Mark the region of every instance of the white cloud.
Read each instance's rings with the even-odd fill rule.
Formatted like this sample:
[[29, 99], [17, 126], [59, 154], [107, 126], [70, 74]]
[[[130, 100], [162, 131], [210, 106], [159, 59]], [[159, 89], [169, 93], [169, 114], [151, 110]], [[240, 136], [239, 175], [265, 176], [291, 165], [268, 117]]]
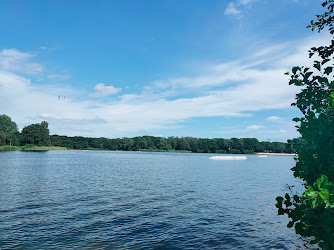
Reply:
[[47, 46], [40, 46], [40, 49], [43, 50], [52, 51], [57, 50], [55, 48], [51, 48]]
[[24, 78], [12, 73], [4, 71], [0, 71], [0, 86], [2, 87], [2, 91], [0, 93], [5, 94], [9, 94], [13, 92], [20, 92], [25, 90], [30, 84], [30, 80]]
[[[157, 81], [145, 87], [141, 93], [121, 95], [119, 99], [102, 102], [97, 99], [81, 100], [77, 99], [70, 93], [64, 93], [64, 89], [58, 89], [47, 84], [42, 88], [36, 89], [36, 85], [27, 78], [5, 70], [0, 71], [0, 114], [8, 114], [17, 122], [20, 128], [31, 123], [47, 119], [50, 123], [51, 133], [72, 135], [116, 137], [120, 136], [131, 136], [143, 134], [161, 134], [161, 129], [180, 126], [185, 121], [190, 118], [201, 117], [249, 117], [260, 111], [266, 110], [291, 109], [290, 104], [294, 99], [298, 88], [288, 85], [288, 77], [283, 74], [298, 62], [299, 66], [305, 62], [304, 51], [298, 50], [300, 46], [309, 48], [318, 44], [324, 44], [322, 40], [307, 39], [294, 43], [290, 43], [286, 46], [276, 45], [250, 56], [235, 61], [213, 65], [208, 69], [200, 71], [198, 75], [182, 76], [171, 79]], [[122, 89], [100, 83], [95, 86], [95, 97], [119, 93]], [[294, 126], [281, 122], [279, 127], [270, 130], [273, 131], [280, 131], [284, 138], [291, 138], [295, 130]], [[249, 127], [245, 131], [247, 137], [260, 131], [269, 129], [257, 124]], [[287, 54], [295, 59], [285, 64]], [[58, 100], [59, 93], [66, 96], [66, 100]], [[280, 121], [272, 116], [271, 120]]]
[[268, 121], [274, 122], [283, 120], [283, 118], [275, 116], [271, 116], [265, 119]]
[[121, 88], [116, 88], [113, 86], [109, 85], [109, 86], [102, 83], [98, 83], [94, 88], [95, 92], [89, 96], [94, 97], [104, 97], [110, 95], [116, 94], [121, 91]]
[[265, 127], [261, 125], [253, 125], [249, 126], [245, 129], [250, 130], [255, 130], [264, 129]]
[[71, 78], [71, 76], [67, 74], [50, 74], [46, 76], [51, 79], [63, 80], [67, 80]]
[[234, 2], [230, 2], [228, 6], [226, 7], [225, 11], [225, 15], [239, 15], [241, 12], [238, 10], [237, 10]]
[[72, 125], [79, 126], [96, 125], [101, 124], [105, 124], [108, 122], [103, 119], [98, 117], [90, 118], [77, 119], [62, 117], [58, 116], [54, 114], [42, 114], [37, 117], [38, 118], [45, 119], [49, 121], [54, 125], [60, 125], [65, 126], [67, 125], [74, 126]]
[[239, 0], [238, 4], [239, 3], [241, 5], [247, 5], [253, 2], [258, 1], [256, 0]]
[[240, 0], [236, 2], [230, 2], [226, 8], [224, 14], [227, 15], [236, 16], [240, 18], [242, 13], [242, 10], [240, 9], [243, 9], [248, 6], [250, 6], [250, 4], [258, 0]]
[[0, 52], [0, 67], [2, 70], [20, 73], [31, 75], [39, 74], [42, 73], [44, 68], [41, 64], [32, 62], [30, 61], [33, 56], [32, 54], [21, 52], [15, 49], [5, 49]]

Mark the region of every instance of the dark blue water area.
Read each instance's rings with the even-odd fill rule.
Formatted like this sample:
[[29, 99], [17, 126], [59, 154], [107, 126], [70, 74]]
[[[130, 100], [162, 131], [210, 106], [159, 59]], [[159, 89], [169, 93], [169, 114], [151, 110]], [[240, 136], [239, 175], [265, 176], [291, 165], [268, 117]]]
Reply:
[[293, 177], [291, 168], [294, 164], [294, 157], [276, 156], [261, 158], [255, 155], [248, 155], [245, 161], [226, 161], [210, 160], [211, 154], [158, 153], [136, 152], [86, 151], [75, 152], [71, 151], [26, 152], [0, 152], [0, 249], [7, 249], [290, 249], [303, 248], [303, 241], [290, 229], [286, 227], [289, 218], [278, 216], [274, 197], [285, 194], [285, 184], [293, 185], [302, 192], [302, 183]]

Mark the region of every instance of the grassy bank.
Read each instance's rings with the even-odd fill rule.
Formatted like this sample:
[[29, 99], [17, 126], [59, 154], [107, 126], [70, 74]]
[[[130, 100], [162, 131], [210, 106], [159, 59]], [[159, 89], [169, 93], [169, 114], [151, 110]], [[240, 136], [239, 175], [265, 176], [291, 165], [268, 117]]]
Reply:
[[41, 151], [58, 150], [67, 150], [67, 148], [65, 147], [48, 146], [47, 146], [25, 146], [21, 147], [21, 150], [24, 151]]
[[0, 151], [13, 151], [17, 150], [26, 151], [41, 151], [58, 150], [66, 150], [66, 148], [64, 147], [46, 146], [41, 146], [27, 145], [25, 146], [0, 146]]
[[[0, 151], [12, 151], [16, 150], [27, 151], [40, 151], [59, 150], [67, 150], [67, 148], [66, 147], [48, 146], [41, 146], [27, 145], [25, 146], [0, 146]], [[169, 150], [149, 149], [141, 149], [137, 151], [150, 152], [165, 152], [184, 153], [191, 153], [191, 151], [183, 150]], [[85, 148], [81, 150], [95, 150], [102, 151], [100, 150], [107, 151], [111, 151], [109, 150], [107, 150], [98, 148], [94, 148], [90, 147], [91, 148]], [[119, 151], [123, 151], [121, 150], [116, 150]], [[114, 150], [110, 150], [112, 151], [114, 151]]]
[[8, 151], [21, 150], [21, 147], [17, 146], [0, 146], [0, 151]]

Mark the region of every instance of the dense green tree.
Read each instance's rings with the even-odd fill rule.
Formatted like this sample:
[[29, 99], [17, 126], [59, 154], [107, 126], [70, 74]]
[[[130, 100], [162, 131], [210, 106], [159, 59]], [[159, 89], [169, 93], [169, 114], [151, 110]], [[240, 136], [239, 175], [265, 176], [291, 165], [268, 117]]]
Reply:
[[156, 137], [155, 140], [155, 144], [157, 149], [164, 150], [169, 150], [170, 148], [166, 139], [162, 137]]
[[196, 153], [199, 152], [198, 141], [198, 139], [191, 137], [187, 137], [188, 143], [190, 147], [192, 152]]
[[209, 139], [206, 139], [202, 138], [198, 140], [198, 142], [199, 152], [204, 153], [209, 153], [208, 140]]
[[58, 135], [55, 135], [51, 136], [51, 142], [53, 146], [61, 146], [62, 144], [62, 138]]
[[[303, 115], [301, 118], [295, 118], [294, 121], [299, 122], [298, 129], [301, 135], [299, 147], [299, 153], [296, 165], [293, 169], [294, 176], [303, 180], [305, 184], [306, 191], [301, 195], [291, 193], [284, 196], [286, 197], [277, 197], [277, 206], [279, 214], [287, 214], [291, 220], [288, 225], [289, 228], [294, 226], [296, 233], [307, 238], [311, 244], [316, 244], [323, 249], [334, 249], [334, 132], [334, 93], [333, 66], [334, 40], [332, 37], [331, 44], [324, 46], [311, 48], [309, 52], [310, 58], [317, 54], [317, 59], [314, 61], [312, 69], [307, 67], [293, 67], [290, 82], [291, 85], [302, 86], [301, 92], [296, 95], [296, 101], [292, 104], [300, 109]], [[334, 17], [333, 13], [334, 5], [334, 0], [323, 2], [323, 7], [327, 7], [328, 11], [325, 14], [317, 16], [317, 21], [312, 21], [310, 27], [320, 31], [327, 27], [331, 35], [334, 36]]]
[[102, 142], [97, 138], [93, 140], [92, 140], [90, 144], [91, 147], [95, 148], [99, 148], [103, 149], [103, 145], [104, 146]]
[[179, 138], [178, 142], [177, 140], [176, 150], [191, 150], [190, 146], [189, 145], [184, 137], [180, 138]]
[[272, 153], [276, 151], [274, 151], [274, 147], [272, 143], [273, 142], [267, 141], [262, 141], [264, 142], [260, 142], [261, 148], [262, 148], [264, 152], [267, 152]]
[[87, 148], [89, 148], [89, 144], [88, 141], [83, 141], [82, 144], [82, 149]]
[[18, 135], [18, 128], [15, 122], [12, 121], [10, 117], [4, 114], [2, 115], [0, 115], [0, 145], [17, 145]]
[[232, 153], [242, 153], [244, 148], [243, 140], [239, 140], [238, 138], [231, 138], [230, 141], [230, 145]]
[[286, 145], [286, 152], [289, 153], [296, 153], [298, 152], [300, 148], [303, 143], [302, 139], [300, 138], [295, 138], [291, 140], [288, 140], [288, 143]]
[[255, 138], [243, 138], [242, 141], [243, 141], [244, 149], [248, 151], [248, 153], [254, 153], [254, 151], [259, 152], [258, 150], [259, 148], [259, 141]]
[[145, 138], [147, 142], [147, 148], [150, 149], [156, 149], [156, 145], [154, 141], [154, 138], [151, 136], [143, 136], [143, 138]]
[[208, 142], [208, 147], [210, 152], [215, 153], [217, 152], [219, 148], [217, 143], [217, 139], [210, 139]]
[[272, 145], [273, 151], [279, 153], [283, 153], [285, 150], [285, 144], [278, 142], [273, 142]]
[[[143, 149], [162, 150], [186, 150], [197, 153], [197, 152], [202, 153], [250, 153], [267, 151], [268, 152], [276, 152], [276, 150], [280, 152], [295, 152], [296, 148], [292, 151], [292, 145], [296, 145], [295, 140], [290, 140], [290, 144], [286, 143], [268, 142], [258, 142], [258, 140], [254, 138], [248, 138], [238, 139], [236, 138], [230, 139], [215, 138], [211, 139], [187, 137], [177, 138], [179, 137], [170, 137], [168, 138], [148, 136], [139, 136], [132, 138], [118, 138], [114, 139], [100, 138], [87, 138], [78, 136], [72, 137], [53, 135], [51, 137], [52, 145], [76, 149], [93, 148], [109, 150], [124, 150], [128, 151], [132, 150], [134, 151]], [[236, 145], [236, 149], [232, 147]]]
[[135, 137], [134, 139], [133, 137], [134, 143], [133, 149], [136, 150], [142, 149], [146, 149], [148, 144], [146, 138], [142, 137]]
[[121, 139], [108, 139], [105, 146], [106, 148], [104, 149], [113, 150], [118, 150], [119, 140]]
[[169, 145], [170, 145], [172, 149], [175, 149], [177, 144], [177, 138], [175, 137], [168, 137], [168, 139], [167, 140]]
[[124, 151], [128, 151], [132, 150], [132, 148], [134, 144], [134, 143], [133, 139], [129, 138], [122, 138], [122, 141], [121, 139], [118, 147], [119, 149]]
[[293, 142], [292, 140], [288, 140], [288, 142], [285, 148], [285, 153], [294, 153], [292, 152], [296, 151], [294, 147]]
[[227, 139], [219, 138], [217, 139], [218, 151], [220, 153], [227, 153], [229, 146], [228, 140]]
[[21, 134], [21, 145], [31, 144], [41, 146], [48, 146], [51, 144], [48, 126], [48, 122], [44, 121], [39, 124], [34, 124], [24, 127]]

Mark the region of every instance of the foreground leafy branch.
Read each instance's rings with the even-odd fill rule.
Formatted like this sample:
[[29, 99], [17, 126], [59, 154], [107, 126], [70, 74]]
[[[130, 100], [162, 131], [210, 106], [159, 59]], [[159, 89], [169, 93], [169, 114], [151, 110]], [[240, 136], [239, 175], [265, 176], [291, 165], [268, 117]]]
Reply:
[[[296, 166], [292, 168], [295, 177], [302, 179], [305, 183], [305, 192], [301, 195], [293, 194], [292, 197], [288, 194], [283, 197], [276, 197], [277, 202], [276, 205], [279, 215], [287, 214], [290, 219], [287, 227], [294, 227], [297, 234], [301, 235], [312, 244], [316, 244], [323, 249], [334, 249], [334, 187], [333, 183], [334, 179], [334, 86], [333, 67], [334, 39], [332, 39], [330, 44], [326, 46], [316, 47], [311, 48], [309, 52], [310, 58], [317, 57], [314, 61], [312, 69], [308, 67], [294, 67], [291, 73], [286, 73], [291, 76], [289, 84], [302, 87], [300, 92], [296, 96], [296, 101], [292, 105], [298, 107], [304, 116], [293, 119], [300, 124], [297, 127], [301, 135], [301, 139], [302, 143], [299, 149], [298, 159], [296, 159]], [[333, 14], [334, 6], [334, 0], [323, 2], [322, 6], [328, 9], [323, 15], [317, 15], [317, 21], [312, 21], [308, 27], [321, 31], [327, 28], [330, 34], [334, 35], [334, 18]]]
[[323, 175], [322, 174], [321, 178], [317, 179], [313, 186], [306, 186], [307, 190], [303, 193], [302, 197], [304, 200], [311, 201], [312, 203], [312, 208], [314, 209], [318, 207], [320, 205], [325, 205], [325, 208], [334, 208], [334, 193], [333, 191], [334, 187], [333, 183], [328, 182], [328, 180], [327, 176]]

